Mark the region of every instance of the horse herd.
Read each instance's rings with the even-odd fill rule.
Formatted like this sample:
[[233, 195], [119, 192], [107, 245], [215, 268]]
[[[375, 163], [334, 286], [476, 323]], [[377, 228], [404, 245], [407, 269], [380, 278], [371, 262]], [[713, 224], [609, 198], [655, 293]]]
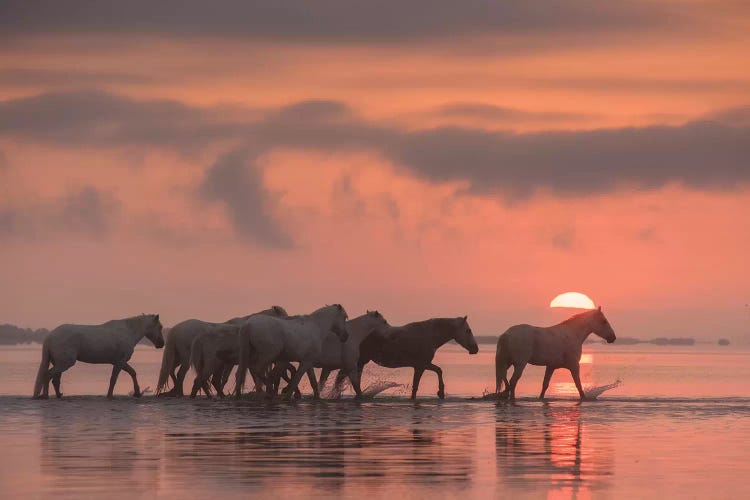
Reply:
[[[62, 373], [79, 361], [113, 365], [107, 396], [111, 398], [119, 373], [123, 370], [132, 377], [135, 397], [142, 395], [135, 371], [128, 363], [137, 343], [146, 337], [158, 348], [164, 349], [156, 392], [157, 396], [183, 396], [184, 380], [191, 366], [195, 373], [191, 397], [202, 391], [209, 397], [214, 393], [222, 397], [232, 370], [237, 365], [234, 394], [240, 398], [249, 371], [257, 392], [272, 398], [278, 394], [282, 379], [286, 381], [282, 397], [300, 397], [299, 382], [307, 374], [315, 399], [320, 397], [320, 389], [333, 370], [338, 370], [336, 384], [349, 380], [357, 398], [362, 396], [361, 377], [364, 366], [371, 361], [388, 368], [409, 367], [414, 369], [410, 398], [415, 399], [424, 370], [434, 371], [438, 378], [438, 398], [446, 397], [442, 369], [432, 362], [436, 351], [452, 339], [471, 354], [476, 354], [479, 349], [466, 317], [431, 319], [392, 327], [378, 311], [371, 311], [350, 320], [341, 304], [323, 306], [308, 315], [290, 316], [279, 306], [217, 324], [191, 318], [172, 327], [164, 341], [159, 314], [142, 315], [95, 325], [64, 324], [54, 329], [45, 340], [33, 394], [34, 398], [48, 398], [50, 381], [58, 398], [62, 397], [60, 386]], [[547, 366], [541, 393], [543, 399], [554, 369], [564, 368], [570, 371], [581, 398], [586, 399], [578, 373], [583, 341], [593, 332], [610, 343], [615, 340], [615, 333], [599, 307], [573, 316], [559, 324], [547, 328], [523, 324], [511, 327], [499, 337], [496, 352], [496, 393], [498, 397], [515, 399], [516, 386], [527, 364]], [[512, 365], [513, 373], [509, 381], [506, 372]], [[315, 368], [321, 369], [320, 378], [316, 377]]]

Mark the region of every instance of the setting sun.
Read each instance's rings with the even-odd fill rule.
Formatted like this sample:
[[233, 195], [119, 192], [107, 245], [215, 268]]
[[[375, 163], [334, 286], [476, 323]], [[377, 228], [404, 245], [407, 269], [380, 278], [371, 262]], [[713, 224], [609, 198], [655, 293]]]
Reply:
[[550, 303], [550, 307], [555, 308], [560, 307], [571, 308], [592, 309], [596, 307], [592, 299], [591, 299], [585, 294], [577, 292], [565, 292], [555, 297]]

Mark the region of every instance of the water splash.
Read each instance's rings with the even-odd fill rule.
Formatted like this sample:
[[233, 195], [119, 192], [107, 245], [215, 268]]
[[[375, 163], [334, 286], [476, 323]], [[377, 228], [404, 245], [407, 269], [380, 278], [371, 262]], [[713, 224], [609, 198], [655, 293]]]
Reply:
[[[618, 378], [615, 382], [608, 384], [599, 386], [589, 385], [584, 386], [584, 393], [587, 400], [596, 400], [603, 392], [616, 388], [622, 384], [622, 380]], [[481, 397], [477, 398], [472, 398], [470, 399], [491, 400], [497, 400], [501, 399], [497, 393], [485, 387]], [[578, 396], [578, 392], [569, 391], [564, 395]]]
[[600, 386], [586, 386], [584, 389], [584, 393], [587, 399], [595, 399], [604, 392], [608, 390], [613, 389], [621, 385], [622, 381], [618, 378], [615, 382], [608, 384]]
[[362, 392], [363, 396], [370, 398], [387, 390], [393, 388], [401, 388], [402, 391], [406, 389], [405, 384], [401, 384], [393, 381], [385, 380], [376, 380], [368, 385]]
[[343, 379], [336, 379], [333, 385], [329, 388], [327, 382], [321, 390], [321, 394], [324, 399], [341, 399], [345, 390], [349, 389], [351, 385], [347, 377]]
[[[147, 387], [141, 390], [141, 395], [145, 395], [151, 393], [153, 393], [153, 391], [150, 386], [147, 386]], [[127, 395], [132, 397], [134, 395], [134, 391], [132, 389]]]

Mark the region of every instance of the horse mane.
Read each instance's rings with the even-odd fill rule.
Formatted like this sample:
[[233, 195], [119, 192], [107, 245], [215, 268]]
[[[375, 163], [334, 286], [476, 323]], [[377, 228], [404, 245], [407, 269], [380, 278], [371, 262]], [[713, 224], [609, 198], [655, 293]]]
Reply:
[[441, 323], [445, 322], [454, 321], [459, 318], [439, 317], [440, 318], [432, 318], [425, 320], [413, 322], [401, 326], [404, 327], [423, 327], [431, 325], [435, 323]]
[[560, 324], [563, 325], [567, 325], [576, 322], [593, 313], [597, 309], [590, 309], [592, 310], [587, 310], [576, 314], [561, 322]]

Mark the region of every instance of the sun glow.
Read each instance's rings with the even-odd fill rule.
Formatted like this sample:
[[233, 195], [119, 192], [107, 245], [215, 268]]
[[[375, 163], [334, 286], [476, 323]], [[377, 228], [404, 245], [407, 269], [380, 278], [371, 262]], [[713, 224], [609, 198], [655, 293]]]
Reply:
[[577, 292], [565, 292], [555, 297], [550, 303], [550, 307], [555, 308], [560, 307], [569, 308], [592, 309], [596, 307], [592, 299], [584, 294]]

